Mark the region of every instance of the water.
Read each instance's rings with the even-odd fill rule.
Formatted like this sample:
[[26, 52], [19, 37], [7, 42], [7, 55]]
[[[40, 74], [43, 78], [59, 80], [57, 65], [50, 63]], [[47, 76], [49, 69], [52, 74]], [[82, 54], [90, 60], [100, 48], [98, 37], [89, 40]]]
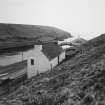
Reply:
[[1, 54], [0, 57], [0, 66], [5, 66], [15, 63], [23, 61], [21, 60], [26, 60], [30, 51], [34, 49], [35, 48], [30, 48], [32, 49], [29, 49], [25, 51], [18, 51], [12, 52], [8, 52], [4, 54]]

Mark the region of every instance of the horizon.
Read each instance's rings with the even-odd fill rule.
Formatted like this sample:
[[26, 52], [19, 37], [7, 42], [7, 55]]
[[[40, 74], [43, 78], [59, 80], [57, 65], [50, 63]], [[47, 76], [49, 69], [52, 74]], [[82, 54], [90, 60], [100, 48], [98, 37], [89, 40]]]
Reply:
[[22, 24], [37, 25], [50, 26], [58, 28], [68, 32], [72, 34], [70, 35], [77, 37], [79, 36], [88, 40], [98, 36], [104, 33], [105, 33], [105, 28], [104, 30], [105, 24], [105, 18], [104, 20], [105, 14], [105, 0], [78, 0], [80, 1], [72, 0], [42, 0], [29, 0], [31, 1], [25, 0], [0, 0], [0, 23], [5, 23]]

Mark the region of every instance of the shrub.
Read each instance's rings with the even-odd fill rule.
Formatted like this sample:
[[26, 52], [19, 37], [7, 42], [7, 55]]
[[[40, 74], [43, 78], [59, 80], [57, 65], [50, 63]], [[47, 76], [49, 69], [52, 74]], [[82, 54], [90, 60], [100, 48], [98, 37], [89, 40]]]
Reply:
[[93, 101], [93, 97], [89, 95], [87, 95], [83, 100], [83, 105], [91, 105], [91, 104]]

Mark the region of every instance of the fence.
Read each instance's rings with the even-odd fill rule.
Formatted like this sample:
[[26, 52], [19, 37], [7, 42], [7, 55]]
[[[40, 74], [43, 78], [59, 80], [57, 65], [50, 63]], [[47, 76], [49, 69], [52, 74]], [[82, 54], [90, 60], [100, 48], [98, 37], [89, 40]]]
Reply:
[[12, 93], [14, 91], [23, 84], [25, 84], [25, 80], [27, 80], [27, 74], [25, 74], [17, 78], [13, 79], [8, 79], [4, 81], [0, 84], [0, 96], [1, 96]]

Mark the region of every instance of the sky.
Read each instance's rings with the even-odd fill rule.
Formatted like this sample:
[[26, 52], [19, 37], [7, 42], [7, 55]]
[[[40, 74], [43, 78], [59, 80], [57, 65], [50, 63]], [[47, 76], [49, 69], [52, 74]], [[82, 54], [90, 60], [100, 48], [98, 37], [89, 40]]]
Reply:
[[0, 23], [11, 23], [24, 24], [43, 25], [52, 26], [63, 29], [64, 30], [69, 32], [73, 35], [82, 37], [86, 39], [90, 39], [99, 35], [105, 33], [105, 0], [0, 0]]

